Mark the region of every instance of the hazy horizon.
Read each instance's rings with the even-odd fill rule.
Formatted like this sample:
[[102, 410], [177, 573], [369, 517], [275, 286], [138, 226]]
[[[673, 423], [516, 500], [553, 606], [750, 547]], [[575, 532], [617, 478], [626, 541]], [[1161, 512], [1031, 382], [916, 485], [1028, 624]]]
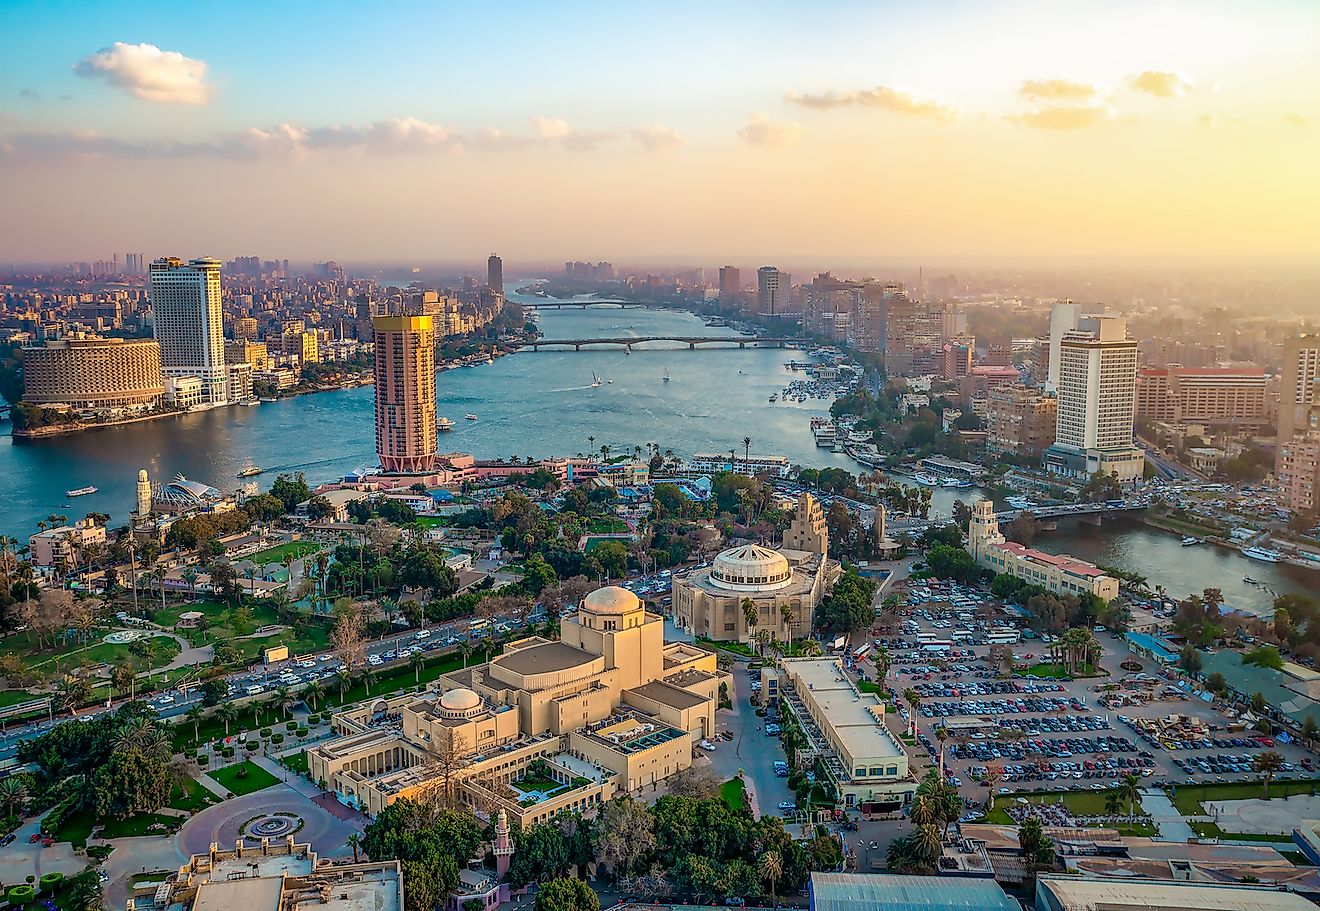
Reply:
[[480, 262], [493, 250], [530, 264], [586, 259], [659, 266], [734, 264], [866, 270], [890, 264], [927, 269], [1298, 263], [1320, 251], [1320, 7], [1298, 0], [1261, 2], [955, 2], [619, 6], [597, 3], [482, 6], [391, 2], [366, 13], [351, 4], [231, 4], [177, 13], [171, 5], [113, 0], [88, 7], [17, 0], [0, 11], [0, 28], [10, 39], [0, 65], [0, 185], [8, 217], [0, 228], [0, 261], [57, 263], [126, 253], [271, 257], [401, 266]]

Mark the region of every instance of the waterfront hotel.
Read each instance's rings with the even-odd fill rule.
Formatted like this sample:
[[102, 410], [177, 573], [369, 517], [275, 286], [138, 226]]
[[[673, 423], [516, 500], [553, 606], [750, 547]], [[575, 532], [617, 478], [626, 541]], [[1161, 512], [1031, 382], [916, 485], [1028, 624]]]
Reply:
[[980, 565], [999, 574], [1007, 574], [1042, 587], [1053, 594], [1061, 596], [1089, 593], [1108, 601], [1118, 597], [1119, 581], [1091, 563], [1065, 554], [1053, 555], [1008, 541], [1000, 531], [991, 500], [982, 498], [975, 503], [969, 526], [967, 549]]

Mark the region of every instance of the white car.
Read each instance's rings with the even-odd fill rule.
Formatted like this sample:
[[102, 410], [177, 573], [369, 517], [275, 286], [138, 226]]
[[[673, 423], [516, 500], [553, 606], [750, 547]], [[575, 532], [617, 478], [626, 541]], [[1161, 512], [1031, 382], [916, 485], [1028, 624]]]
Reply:
[[169, 705], [175, 702], [173, 695], [165, 694], [158, 697], [155, 701], [158, 705]]
[[371, 654], [368, 659], [369, 664], [374, 666], [379, 665], [383, 663], [381, 656], [377, 654]]
[[714, 744], [704, 738], [698, 744], [701, 749], [712, 752], [718, 748]]
[[327, 662], [331, 660], [333, 656], [329, 653], [325, 653], [317, 656], [317, 661], [322, 662]]

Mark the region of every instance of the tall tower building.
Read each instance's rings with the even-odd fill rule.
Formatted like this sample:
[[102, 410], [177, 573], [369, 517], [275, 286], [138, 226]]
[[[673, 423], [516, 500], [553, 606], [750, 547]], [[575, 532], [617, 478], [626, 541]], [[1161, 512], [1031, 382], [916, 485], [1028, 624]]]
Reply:
[[1320, 388], [1320, 335], [1302, 335], [1286, 340], [1284, 344], [1278, 415], [1278, 438], [1280, 442], [1290, 440], [1294, 434], [1315, 429], [1312, 425], [1312, 410], [1320, 412]]
[[736, 301], [741, 289], [740, 271], [736, 266], [727, 265], [719, 268], [719, 301], [726, 303]]
[[136, 486], [136, 508], [135, 515], [143, 519], [152, 512], [152, 486], [146, 469], [142, 469], [138, 472]]
[[1045, 453], [1046, 468], [1069, 476], [1086, 477], [1097, 472], [1114, 475], [1122, 482], [1141, 478], [1144, 466], [1144, 453], [1133, 445], [1137, 352], [1137, 341], [1127, 336], [1125, 318], [1090, 315], [1078, 320], [1077, 328], [1064, 333], [1059, 346], [1058, 401], [1055, 442]]
[[401, 316], [378, 316], [373, 319], [375, 342], [375, 410], [377, 451], [384, 471], [410, 473], [431, 471], [434, 467], [437, 448], [435, 338], [431, 315], [405, 315]]
[[167, 377], [197, 377], [202, 383], [202, 403], [213, 405], [228, 403], [228, 381], [224, 356], [220, 260], [208, 258], [193, 259], [186, 263], [177, 257], [157, 258], [150, 265], [150, 285], [155, 337], [160, 346], [162, 373]]
[[488, 259], [488, 271], [487, 284], [490, 289], [497, 292], [502, 293], [504, 289], [502, 269], [502, 258], [495, 254], [491, 254]]
[[1080, 306], [1070, 300], [1054, 304], [1051, 310], [1049, 358], [1046, 391], [1053, 393], [1058, 389], [1060, 344], [1064, 334], [1077, 328], [1080, 312]]
[[497, 815], [492, 846], [492, 853], [496, 859], [496, 866], [497, 874], [501, 879], [508, 873], [514, 849], [511, 833], [506, 811], [501, 807]]
[[782, 272], [773, 266], [763, 266], [758, 271], [758, 287], [757, 312], [764, 316], [775, 316], [789, 309], [791, 289], [791, 277], [789, 273]]

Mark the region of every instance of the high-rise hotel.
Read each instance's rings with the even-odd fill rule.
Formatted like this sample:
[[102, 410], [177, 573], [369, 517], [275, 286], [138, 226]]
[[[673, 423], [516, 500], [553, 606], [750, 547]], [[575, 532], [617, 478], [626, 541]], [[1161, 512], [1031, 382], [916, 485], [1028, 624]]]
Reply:
[[227, 404], [230, 400], [223, 339], [220, 261], [212, 258], [197, 258], [186, 262], [174, 256], [155, 259], [149, 266], [151, 297], [155, 337], [159, 344], [162, 373], [166, 378], [191, 383], [193, 377], [199, 383], [198, 404], [213, 406]]
[[1138, 341], [1127, 336], [1125, 318], [1106, 316], [1089, 316], [1078, 319], [1076, 328], [1063, 331], [1058, 348], [1058, 398], [1055, 443], [1045, 451], [1046, 469], [1070, 476], [1087, 477], [1097, 472], [1113, 475], [1123, 482], [1142, 478], [1145, 454], [1133, 444]]
[[377, 450], [382, 468], [387, 472], [410, 473], [428, 472], [434, 468], [437, 449], [435, 335], [431, 315], [392, 315], [373, 317], [375, 366], [375, 410]]

